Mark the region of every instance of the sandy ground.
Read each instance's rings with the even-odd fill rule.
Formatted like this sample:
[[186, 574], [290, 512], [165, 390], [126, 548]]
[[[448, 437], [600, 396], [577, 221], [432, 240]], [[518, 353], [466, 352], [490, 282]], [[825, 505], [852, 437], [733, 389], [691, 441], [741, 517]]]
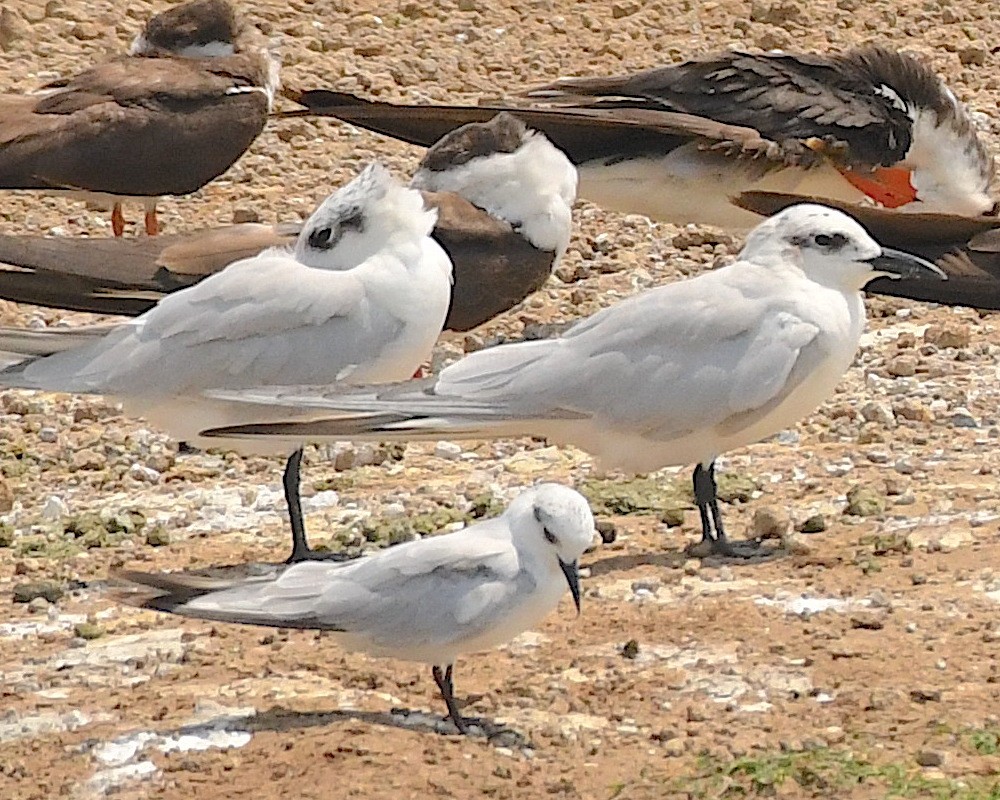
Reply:
[[[996, 489], [1000, 335], [993, 315], [875, 299], [863, 349], [836, 396], [792, 431], [727, 457], [722, 467], [743, 489], [724, 509], [731, 532], [775, 536], [775, 558], [750, 564], [686, 558], [683, 547], [697, 538], [696, 514], [664, 514], [655, 482], [687, 481], [687, 471], [666, 471], [645, 484], [617, 476], [596, 485], [586, 455], [530, 441], [410, 447], [398, 453], [346, 446], [307, 452], [307, 523], [315, 538], [352, 552], [380, 545], [409, 518], [442, 525], [462, 518], [486, 495], [502, 502], [537, 479], [559, 480], [617, 497], [595, 508], [614, 540], [587, 554], [583, 616], [576, 619], [568, 598], [543, 626], [495, 653], [469, 656], [457, 666], [457, 690], [471, 700], [467, 712], [505, 722], [522, 736], [495, 742], [448, 735], [435, 687], [424, 667], [345, 654], [327, 637], [179, 620], [120, 607], [101, 588], [110, 567], [164, 569], [283, 559], [287, 545], [276, 460], [179, 453], [175, 444], [98, 399], [0, 393], [0, 544], [0, 798], [57, 797], [572, 797], [593, 798], [880, 797], [993, 798], [1000, 796], [1000, 623], [1000, 497]], [[333, 86], [389, 99], [474, 100], [565, 74], [626, 71], [728, 46], [833, 50], [877, 38], [923, 53], [975, 110], [991, 145], [996, 145], [1000, 14], [982, 2], [576, 2], [260, 2], [245, 8], [268, 33], [281, 39], [287, 85]], [[621, 296], [709, 267], [736, 252], [738, 239], [709, 230], [683, 231], [578, 205], [578, 233], [562, 268], [541, 293], [473, 335], [447, 337], [439, 358], [536, 324], [586, 315]], [[326, 120], [275, 122], [231, 172], [192, 197], [164, 201], [162, 218], [168, 231], [225, 223], [251, 208], [264, 220], [298, 219], [372, 157], [407, 176], [420, 152]], [[143, 19], [166, 4], [19, 0], [0, 15], [4, 87], [24, 91], [126, 47]], [[108, 235], [107, 216], [65, 199], [7, 194], [0, 210], [3, 231]], [[0, 323], [57, 322], [64, 314], [3, 304]], [[62, 596], [16, 604], [17, 587], [52, 580]]]

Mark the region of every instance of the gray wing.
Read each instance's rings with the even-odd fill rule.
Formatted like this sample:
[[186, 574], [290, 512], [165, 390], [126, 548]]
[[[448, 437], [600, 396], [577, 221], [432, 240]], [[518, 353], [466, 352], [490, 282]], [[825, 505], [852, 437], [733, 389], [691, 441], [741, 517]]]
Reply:
[[192, 287], [164, 298], [155, 308], [91, 345], [25, 364], [18, 374], [3, 375], [8, 384], [67, 391], [87, 391], [113, 394], [160, 393], [178, 394], [210, 388], [298, 382], [318, 379], [330, 381], [373, 358], [386, 343], [393, 340], [403, 323], [375, 305], [360, 281], [350, 273], [307, 268], [283, 252], [271, 252], [235, 264]]
[[[121, 573], [119, 578], [157, 593], [153, 598], [124, 595], [125, 600], [145, 607], [200, 618], [237, 623], [326, 630], [369, 635], [378, 641], [391, 643], [394, 639], [412, 644], [423, 639], [443, 644], [458, 636], [466, 636], [486, 625], [518, 593], [519, 564], [508, 535], [491, 536], [469, 530], [408, 543], [353, 563], [306, 562], [289, 567], [274, 575], [224, 583], [197, 575]], [[475, 527], [500, 530], [504, 523], [497, 518]]]
[[[661, 288], [611, 308], [572, 328], [562, 339], [532, 349], [532, 343], [510, 347], [522, 348], [520, 359], [500, 348], [477, 359], [466, 359], [443, 372], [434, 392], [446, 397], [455, 395], [497, 405], [513, 418], [529, 418], [538, 410], [546, 416], [586, 416], [612, 427], [658, 431], [661, 438], [671, 438], [695, 427], [715, 425], [783, 396], [788, 378], [804, 348], [818, 335], [818, 327], [763, 300], [748, 297], [736, 286], [717, 280], [698, 286], [699, 280]], [[544, 359], [532, 354], [545, 348]]]
[[224, 397], [293, 408], [331, 409], [345, 416], [290, 423], [245, 426], [217, 430], [239, 435], [294, 436], [311, 439], [378, 432], [404, 432], [409, 435], [485, 435], [518, 431], [543, 435], [552, 421], [589, 420], [606, 428], [642, 432], [666, 440], [698, 427], [721, 425], [782, 400], [826, 355], [817, 343], [819, 328], [761, 293], [750, 295], [731, 276], [718, 272], [651, 291], [603, 311], [578, 324], [559, 339], [506, 345], [474, 353], [444, 370], [437, 380], [352, 393], [328, 392], [321, 388], [223, 393]]

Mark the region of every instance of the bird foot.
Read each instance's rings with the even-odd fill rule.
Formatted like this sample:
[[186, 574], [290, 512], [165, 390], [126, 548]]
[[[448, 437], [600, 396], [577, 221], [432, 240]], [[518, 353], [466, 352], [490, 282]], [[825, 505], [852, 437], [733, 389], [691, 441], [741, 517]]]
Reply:
[[759, 557], [766, 554], [767, 549], [762, 546], [760, 542], [752, 540], [738, 541], [732, 541], [725, 538], [720, 539], [703, 539], [696, 543], [688, 546], [685, 550], [687, 555], [697, 558], [704, 558], [712, 556], [740, 559], [750, 559]]
[[300, 547], [296, 546], [284, 563], [289, 564], [293, 564], [308, 561], [333, 561], [335, 562], [352, 560], [357, 557], [345, 553], [325, 550], [317, 550], [306, 547]]
[[463, 717], [460, 725], [451, 720], [461, 735], [470, 736], [482, 735], [492, 744], [499, 746], [516, 747], [526, 744], [526, 738], [514, 729], [497, 724], [487, 719], [479, 717]]

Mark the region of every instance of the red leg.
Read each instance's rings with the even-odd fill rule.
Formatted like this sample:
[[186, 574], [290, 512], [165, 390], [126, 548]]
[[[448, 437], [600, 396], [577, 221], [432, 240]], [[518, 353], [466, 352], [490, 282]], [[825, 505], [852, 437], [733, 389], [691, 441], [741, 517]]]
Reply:
[[113, 206], [111, 218], [113, 232], [115, 237], [122, 237], [124, 232], [125, 223], [120, 202], [116, 202]]
[[155, 208], [152, 210], [147, 210], [145, 214], [145, 230], [148, 236], [157, 236], [160, 231]]

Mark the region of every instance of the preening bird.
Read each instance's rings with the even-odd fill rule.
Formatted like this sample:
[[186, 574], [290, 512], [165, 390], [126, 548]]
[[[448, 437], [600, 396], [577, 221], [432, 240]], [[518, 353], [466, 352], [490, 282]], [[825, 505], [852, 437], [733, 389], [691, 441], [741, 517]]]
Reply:
[[991, 193], [994, 162], [965, 108], [935, 73], [916, 58], [885, 47], [867, 45], [835, 55], [726, 52], [624, 76], [563, 79], [530, 91], [510, 104], [475, 106], [393, 105], [326, 90], [290, 91], [289, 96], [307, 108], [297, 114], [330, 116], [424, 147], [451, 128], [507, 109], [546, 135], [577, 165], [580, 177], [579, 196], [611, 210], [641, 214], [672, 223], [704, 223], [746, 229], [758, 220], [729, 202], [736, 193], [753, 190], [783, 191], [854, 202], [867, 197], [887, 207], [968, 215], [997, 215], [999, 206]]

